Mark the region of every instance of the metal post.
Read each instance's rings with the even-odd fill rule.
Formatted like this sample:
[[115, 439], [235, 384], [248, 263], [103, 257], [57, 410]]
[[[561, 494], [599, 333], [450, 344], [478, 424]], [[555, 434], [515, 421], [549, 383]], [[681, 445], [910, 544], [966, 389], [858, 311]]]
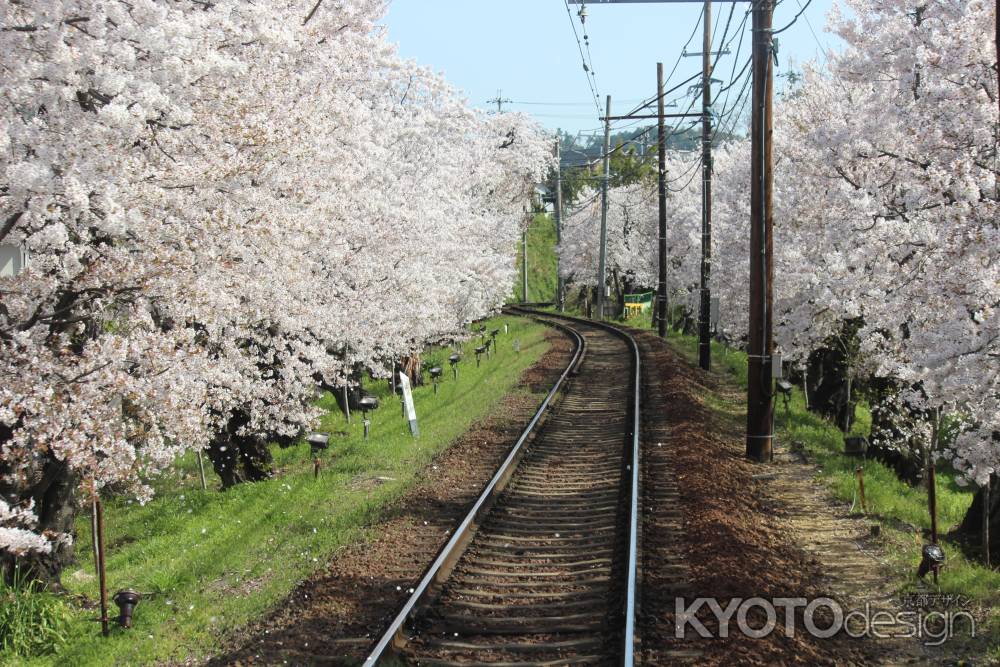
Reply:
[[864, 468], [858, 465], [855, 471], [858, 483], [860, 505], [864, 513], [867, 514], [867, 508], [865, 495], [864, 478]]
[[770, 358], [773, 347], [772, 331], [773, 279], [772, 235], [773, 221], [772, 202], [773, 186], [771, 137], [773, 126], [771, 110], [773, 95], [772, 41], [773, 0], [755, 0], [752, 11], [753, 29], [752, 73], [753, 77], [751, 152], [751, 214], [748, 361], [748, 405], [746, 454], [749, 458], [764, 462], [772, 459], [772, 439], [773, 385], [770, 375]]
[[982, 512], [982, 537], [984, 560], [984, 564], [987, 569], [991, 568], [990, 541], [990, 513], [991, 477], [988, 476], [982, 490], [983, 503]]
[[803, 389], [804, 401], [806, 410], [810, 409], [809, 408], [808, 381], [808, 358], [803, 372]]
[[928, 469], [928, 496], [929, 510], [931, 522], [931, 540], [932, 544], [938, 544], [938, 529], [937, 514], [936, 491], [936, 452], [939, 435], [940, 423], [940, 410], [936, 408], [933, 419], [931, 439], [928, 451], [927, 463]]
[[599, 263], [597, 281], [597, 319], [603, 321], [605, 312], [607, 229], [608, 195], [610, 172], [610, 135], [611, 97], [609, 94], [606, 99], [606, 106], [603, 163], [602, 194]]
[[109, 636], [108, 600], [107, 587], [104, 530], [103, 507], [95, 489], [93, 499], [94, 523], [96, 527], [95, 541], [97, 557], [97, 564], [100, 592], [100, 619], [103, 637]]
[[204, 466], [203, 457], [203, 453], [200, 448], [197, 452], [197, 456], [199, 467], [201, 486], [202, 490], [207, 490], [207, 486]]
[[657, 63], [658, 125], [658, 263], [658, 284], [656, 310], [657, 315], [658, 333], [661, 338], [665, 338], [667, 329], [666, 314], [666, 210], [666, 170], [665, 166], [666, 152], [665, 122], [664, 113], [665, 108], [664, 93], [664, 76], [662, 63]]
[[527, 228], [526, 226], [522, 233], [522, 303], [528, 303], [528, 291], [527, 240]]
[[[554, 205], [555, 221], [556, 241], [557, 245], [561, 243], [562, 201], [561, 153], [561, 130], [557, 130], [556, 146], [555, 147], [556, 155], [557, 171], [555, 201]], [[561, 262], [558, 252], [556, 258], [557, 280], [557, 291], [556, 300], [558, 308], [560, 312], [564, 311], [565, 302], [564, 295], [565, 286], [560, 269]]]
[[845, 409], [845, 415], [843, 429], [844, 435], [849, 434], [852, 426], [852, 417], [853, 411], [851, 407], [852, 393], [852, 371], [849, 363], [847, 367], [846, 390], [846, 399], [847, 403]]
[[711, 119], [712, 30], [711, 21], [711, 0], [705, 0], [703, 18], [703, 46], [702, 111], [702, 231], [701, 247], [699, 329], [699, 364], [702, 369], [709, 370], [711, 359], [710, 336], [710, 314], [711, 292], [710, 287], [711, 265], [711, 180], [712, 166], [711, 143], [712, 126]]
[[351, 412], [349, 404], [349, 395], [347, 385], [344, 385], [343, 389], [344, 409], [348, 425], [351, 424]]

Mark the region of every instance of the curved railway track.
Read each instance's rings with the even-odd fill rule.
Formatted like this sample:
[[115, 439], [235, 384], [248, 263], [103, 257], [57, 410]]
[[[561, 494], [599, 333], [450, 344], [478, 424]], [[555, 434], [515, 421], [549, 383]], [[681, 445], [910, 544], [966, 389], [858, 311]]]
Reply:
[[373, 666], [391, 655], [409, 664], [533, 666], [633, 664], [637, 547], [639, 349], [627, 334], [598, 323], [531, 311], [518, 310], [565, 330], [577, 342], [573, 358], [508, 456], [364, 663]]

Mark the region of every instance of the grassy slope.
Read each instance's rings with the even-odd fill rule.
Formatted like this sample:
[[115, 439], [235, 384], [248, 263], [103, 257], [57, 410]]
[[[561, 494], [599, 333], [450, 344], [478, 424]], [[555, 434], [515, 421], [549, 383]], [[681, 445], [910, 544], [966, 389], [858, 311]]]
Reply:
[[[401, 415], [400, 402], [389, 395], [385, 380], [370, 387], [382, 397], [382, 407], [372, 415], [372, 438], [365, 443], [359, 418], [349, 425], [328, 395], [321, 404], [330, 411], [323, 419], [322, 430], [333, 432], [330, 449], [323, 454], [323, 475], [315, 481], [307, 444], [276, 451], [276, 466], [282, 474], [266, 482], [243, 485], [223, 493], [213, 489], [219, 483], [210, 470], [209, 492], [201, 491], [194, 456], [182, 460], [177, 474], [157, 481], [158, 495], [146, 506], [111, 500], [106, 509], [109, 593], [128, 586], [150, 595], [139, 604], [131, 632], [113, 628], [111, 638], [101, 639], [94, 609], [75, 613], [69, 640], [57, 654], [27, 664], [136, 665], [208, 655], [224, 633], [266, 613], [340, 548], [365, 536], [366, 528], [413, 484], [417, 472], [476, 420], [484, 416], [515, 384], [520, 374], [547, 350], [543, 326], [504, 316], [487, 323], [492, 329], [508, 322], [511, 334], [498, 337], [499, 353], [477, 370], [472, 349], [478, 338], [467, 344], [457, 384], [447, 369], [437, 397], [430, 385], [414, 390], [421, 437], [413, 440]], [[95, 599], [98, 592], [92, 564], [88, 517], [82, 516], [77, 524], [79, 569], [69, 569], [62, 578], [70, 591]], [[428, 357], [442, 363], [448, 352], [441, 349]], [[514, 338], [521, 339], [521, 354], [511, 351]], [[12, 658], [0, 655], [0, 664], [20, 664]]]
[[[893, 470], [874, 460], [864, 462], [866, 499], [870, 518], [880, 521], [882, 538], [889, 563], [903, 593], [927, 590], [914, 574], [921, 556], [922, 533], [930, 528], [926, 489], [911, 487], [898, 479]], [[859, 463], [859, 459], [843, 456], [843, 438], [841, 432], [829, 422], [806, 410], [802, 390], [795, 389], [787, 412], [780, 400], [776, 416], [776, 436], [786, 442], [801, 443], [810, 460], [819, 465], [821, 478], [840, 501], [854, 502], [856, 492], [855, 469]], [[964, 558], [958, 546], [944, 539], [943, 543], [948, 561], [940, 576], [940, 592], [948, 594], [962, 595], [973, 599], [973, 605], [980, 607], [986, 621], [979, 629], [979, 636], [985, 638], [984, 647], [993, 658], [1000, 658], [1000, 571], [991, 571]], [[944, 534], [960, 522], [972, 500], [972, 491], [957, 484], [955, 474], [943, 470], [937, 477], [937, 494], [939, 529]], [[713, 341], [713, 368], [730, 376], [744, 388], [747, 382], [747, 361], [745, 353], [728, 350]], [[669, 341], [689, 360], [697, 363], [697, 343], [696, 338], [670, 333]], [[868, 434], [872, 417], [865, 406], [860, 406], [853, 433]], [[712, 406], [724, 412], [745, 414], [745, 404]], [[927, 584], [933, 589], [932, 580], [928, 577]]]
[[[551, 302], [556, 299], [557, 285], [557, 257], [555, 252], [556, 238], [554, 218], [547, 214], [537, 214], [528, 230], [528, 299], [533, 302]], [[522, 302], [521, 262], [522, 258], [521, 247], [519, 242], [517, 256], [518, 278], [515, 285], [514, 302]]]

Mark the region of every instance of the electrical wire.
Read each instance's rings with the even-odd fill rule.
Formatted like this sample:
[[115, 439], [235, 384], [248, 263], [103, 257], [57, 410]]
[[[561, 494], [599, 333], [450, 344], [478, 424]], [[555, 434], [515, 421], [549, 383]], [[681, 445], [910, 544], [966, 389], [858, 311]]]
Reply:
[[[660, 97], [665, 97], [671, 93], [674, 92], [693, 80], [702, 76], [702, 73], [696, 73], [671, 88], [665, 90], [662, 96], [658, 95], [643, 101], [640, 105], [624, 116], [630, 116], [651, 106], [655, 103], [659, 101]], [[686, 98], [688, 96], [682, 96], [670, 101], [675, 102]]]
[[[722, 104], [722, 110], [716, 116], [718, 120], [710, 141], [715, 142], [726, 122], [728, 116], [735, 108], [741, 104], [741, 99], [747, 88], [750, 76], [749, 68], [752, 62], [752, 57], [748, 57], [737, 75], [736, 70], [743, 51], [746, 24], [753, 11], [748, 9], [733, 36], [720, 51], [728, 48], [737, 37], [739, 38], [728, 83], [717, 91], [717, 97], [725, 93], [725, 98]], [[729, 104], [732, 89], [741, 79], [743, 82], [741, 90], [731, 108]], [[745, 106], [745, 100], [739, 114]], [[735, 127], [735, 120], [732, 126]]]
[[601, 112], [599, 98], [600, 97], [596, 88], [596, 82], [590, 75], [591, 69], [587, 64], [587, 60], [584, 54], [584, 50], [569, 7], [568, 0], [564, 0], [564, 4], [567, 11], [567, 15], [575, 38], [577, 43], [578, 49], [586, 76], [587, 82], [593, 96], [596, 111], [600, 116]]
[[[673, 188], [668, 184], [666, 189], [670, 192], [678, 193], [683, 191], [689, 187], [693, 181], [695, 177], [699, 174], [700, 170], [696, 168], [701, 167], [701, 161], [699, 157], [685, 173], [689, 173], [691, 174], [686, 183], [682, 186], [678, 188]], [[682, 177], [678, 177], [678, 180]]]
[[[824, 56], [828, 60], [830, 59], [830, 55], [826, 47], [821, 43], [807, 15], [803, 16], [809, 30]], [[796, 0], [796, 2], [804, 13], [805, 9], [800, 1], [801, 0]]]
[[[680, 54], [665, 79], [665, 83], [668, 83], [676, 71], [683, 57], [684, 51], [691, 42], [697, 33], [698, 28], [701, 24], [704, 17], [704, 7], [703, 5], [691, 34], [683, 46]], [[660, 96], [656, 95], [649, 99], [642, 102], [640, 106], [624, 115], [630, 115], [648, 107], [659, 100]], [[679, 85], [691, 80], [689, 79]]]
[[535, 113], [531, 113], [530, 117], [549, 118], [583, 119], [592, 119], [593, 117], [588, 114], [555, 114]]
[[[739, 111], [734, 114], [730, 110], [730, 117], [732, 120], [730, 127], [724, 134], [730, 137], [735, 129], [736, 124], [743, 115], [746, 106], [750, 99], [748, 92], [748, 86], [745, 86], [740, 95], [734, 103], [733, 109], [740, 103]], [[713, 142], [721, 131], [725, 123], [721, 123], [713, 135]], [[748, 76], [747, 82], [749, 83], [750, 79]]]
[[[531, 101], [512, 101], [507, 103], [509, 104], [539, 106], [590, 106], [592, 102], [553, 102]], [[638, 100], [633, 99], [628, 100], [620, 100], [621, 102], [628, 103], [633, 103]]]
[[795, 15], [791, 21], [783, 27], [777, 30], [772, 31], [771, 36], [775, 35], [783, 32], [789, 29], [796, 23], [800, 16], [802, 16], [811, 4], [812, 0], [806, 0], [806, 4], [803, 6], [799, 3], [800, 8], [799, 12]]

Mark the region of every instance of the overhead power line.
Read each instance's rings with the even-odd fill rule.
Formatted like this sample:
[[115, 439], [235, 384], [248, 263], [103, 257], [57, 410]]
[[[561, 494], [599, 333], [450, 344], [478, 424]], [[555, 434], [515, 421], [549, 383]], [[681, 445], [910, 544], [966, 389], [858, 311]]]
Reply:
[[568, 1], [564, 0], [564, 4], [567, 11], [567, 15], [578, 47], [582, 65], [593, 99], [596, 111], [600, 116], [600, 109], [599, 94], [596, 85], [596, 77], [592, 77], [592, 65], [588, 65], [586, 57], [584, 53], [584, 48], [572, 16]]

